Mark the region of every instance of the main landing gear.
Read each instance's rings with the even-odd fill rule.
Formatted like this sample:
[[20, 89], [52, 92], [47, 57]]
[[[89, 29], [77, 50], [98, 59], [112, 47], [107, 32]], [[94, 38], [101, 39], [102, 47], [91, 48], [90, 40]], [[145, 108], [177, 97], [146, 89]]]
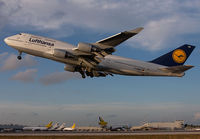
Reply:
[[19, 51], [19, 56], [17, 56], [17, 59], [20, 60], [22, 59], [21, 54], [23, 53]]
[[85, 74], [83, 70], [80, 70], [79, 72], [82, 76], [82, 78], [86, 78]]

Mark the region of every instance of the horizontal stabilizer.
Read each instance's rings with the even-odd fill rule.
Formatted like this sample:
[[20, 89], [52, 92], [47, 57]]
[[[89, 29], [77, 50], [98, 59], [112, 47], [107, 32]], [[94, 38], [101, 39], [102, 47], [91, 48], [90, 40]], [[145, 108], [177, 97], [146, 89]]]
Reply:
[[195, 66], [187, 65], [182, 65], [178, 66], [173, 66], [171, 67], [161, 68], [161, 70], [174, 73], [182, 73], [194, 67]]

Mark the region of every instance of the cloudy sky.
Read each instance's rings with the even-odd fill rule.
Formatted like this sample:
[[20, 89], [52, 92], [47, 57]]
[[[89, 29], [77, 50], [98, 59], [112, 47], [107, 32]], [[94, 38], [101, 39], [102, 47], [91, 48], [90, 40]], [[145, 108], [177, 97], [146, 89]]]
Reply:
[[[76, 121], [77, 125], [86, 126], [91, 125], [96, 127], [98, 115], [102, 116], [111, 124], [122, 124], [137, 125], [144, 122], [159, 121], [163, 121], [184, 120], [188, 123], [193, 123], [200, 124], [200, 89], [199, 85], [200, 77], [199, 55], [200, 17], [200, 0], [169, 0], [165, 1], [161, 0], [120, 0], [116, 1], [112, 0], [33, 0], [0, 0], [0, 77], [0, 120], [2, 124], [13, 123], [31, 125], [42, 125], [51, 120], [60, 122], [65, 122], [69, 125]], [[182, 78], [154, 77], [131, 77], [115, 75], [114, 77], [81, 79], [79, 74], [70, 73], [64, 71], [64, 64], [23, 54], [23, 60], [19, 61], [16, 59], [17, 51], [7, 46], [3, 41], [5, 37], [22, 32], [49, 37], [71, 43], [75, 45], [79, 42], [94, 42], [114, 34], [122, 31], [136, 28], [137, 27], [145, 27], [142, 32], [119, 46], [114, 54], [125, 57], [142, 60], [151, 60], [175, 48], [187, 43], [197, 46], [197, 47], [186, 63], [196, 66]]]

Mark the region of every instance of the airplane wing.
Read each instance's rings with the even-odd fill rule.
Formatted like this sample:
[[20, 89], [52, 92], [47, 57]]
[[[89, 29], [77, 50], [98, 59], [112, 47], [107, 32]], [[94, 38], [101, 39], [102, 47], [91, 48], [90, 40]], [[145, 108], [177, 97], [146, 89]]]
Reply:
[[111, 47], [114, 47], [120, 44], [130, 38], [134, 36], [139, 33], [139, 32], [143, 30], [143, 28], [141, 27], [137, 28], [136, 29], [122, 32], [119, 33], [109, 37], [96, 42], [95, 44], [94, 42], [94, 45], [98, 45], [99, 47], [103, 49]]
[[77, 48], [73, 49], [73, 53], [77, 55], [87, 56], [88, 55], [94, 55], [100, 57], [105, 57], [107, 55], [112, 54], [116, 50], [113, 48], [125, 41], [133, 36], [134, 36], [144, 29], [141, 27], [137, 28], [135, 28], [137, 29], [121, 32], [119, 33], [104, 39], [96, 42], [97, 43], [85, 43], [81, 42], [79, 43]]
[[[85, 67], [87, 72], [86, 73], [87, 75], [93, 77], [93, 76], [98, 77], [104, 77], [108, 75], [114, 76], [110, 73], [104, 72], [99, 72], [95, 70], [97, 65], [103, 60], [106, 55], [113, 54], [111, 53], [115, 52], [115, 47], [138, 33], [144, 28], [140, 27], [133, 30], [126, 31], [122, 32], [119, 33], [104, 39], [96, 42], [97, 43], [89, 43], [79, 42], [76, 48], [70, 49], [66, 51], [67, 50], [54, 50], [54, 53], [60, 56], [61, 55], [65, 57], [70, 57], [78, 59], [78, 60], [83, 67]], [[80, 72], [82, 75], [84, 79], [85, 76], [81, 69]]]
[[82, 63], [84, 63], [90, 68], [94, 68], [97, 64], [101, 62], [101, 59], [105, 57], [107, 55], [111, 54], [116, 51], [115, 50], [114, 47], [125, 41], [131, 37], [139, 33], [144, 28], [140, 27], [133, 30], [126, 31], [122, 32], [119, 33], [104, 39], [96, 42], [97, 43], [88, 43], [80, 42], [77, 47], [77, 48], [67, 51], [74, 55], [78, 57]]

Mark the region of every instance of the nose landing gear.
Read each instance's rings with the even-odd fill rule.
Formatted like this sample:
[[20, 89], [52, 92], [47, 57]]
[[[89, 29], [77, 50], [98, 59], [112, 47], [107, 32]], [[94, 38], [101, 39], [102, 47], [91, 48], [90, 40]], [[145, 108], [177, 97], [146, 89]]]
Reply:
[[18, 56], [17, 59], [20, 60], [23, 58], [20, 56]]
[[17, 56], [17, 59], [20, 60], [23, 58], [21, 56], [22, 52], [19, 52], [19, 56]]

